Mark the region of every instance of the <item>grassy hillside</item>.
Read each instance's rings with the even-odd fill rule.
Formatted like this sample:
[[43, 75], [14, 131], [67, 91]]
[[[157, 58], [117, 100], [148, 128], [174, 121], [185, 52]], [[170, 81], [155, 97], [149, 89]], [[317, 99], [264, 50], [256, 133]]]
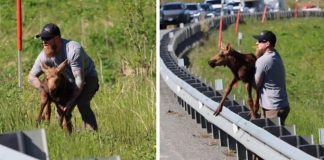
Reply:
[[[324, 66], [323, 62], [324, 54], [323, 48], [324, 48], [324, 20], [323, 18], [302, 18], [300, 19], [295, 19], [272, 21], [268, 21], [264, 23], [252, 20], [246, 20], [246, 24], [240, 24], [239, 31], [243, 33], [243, 40], [240, 46], [237, 45], [237, 39], [234, 33], [234, 25], [229, 26], [223, 33], [223, 43], [231, 43], [234, 48], [239, 49], [245, 53], [254, 53], [256, 47], [255, 39], [251, 37], [266, 29], [271, 30], [277, 35], [277, 43], [276, 47], [283, 59], [286, 71], [286, 78], [288, 94], [291, 110], [286, 122], [287, 125], [296, 124], [298, 135], [307, 135], [314, 134], [315, 141], [318, 141], [318, 128], [324, 128], [324, 116], [323, 112], [324, 108], [324, 81], [323, 70]], [[225, 84], [224, 86], [229, 82], [232, 77], [230, 69], [222, 67], [210, 68], [207, 62], [217, 51], [217, 44], [218, 32], [213, 32], [210, 36], [210, 40], [203, 46], [195, 49], [188, 55], [191, 63], [191, 66], [195, 73], [205, 78], [210, 82], [214, 82], [214, 80], [222, 78]], [[237, 100], [246, 100], [247, 94], [241, 82], [239, 85], [232, 90], [232, 95], [236, 95]]]
[[23, 90], [17, 87], [17, 64], [15, 1], [7, 1], [1, 0], [0, 11], [0, 51], [1, 55], [0, 78], [0, 107], [1, 111], [0, 118], [0, 133], [35, 129], [35, 121], [40, 105], [38, 92], [27, 83], [27, 75], [34, 61], [41, 49], [41, 41], [33, 38], [41, 29], [44, 24], [51, 22], [58, 24], [61, 29], [62, 37], [78, 41], [83, 45], [86, 51], [95, 62], [100, 81], [100, 89], [92, 101], [91, 105], [97, 117], [100, 132], [94, 134], [83, 129], [80, 115], [77, 109], [73, 112], [73, 122], [75, 129], [74, 133], [70, 136], [65, 135], [59, 126], [54, 113], [50, 124], [42, 124], [42, 128], [46, 130], [50, 159], [76, 159], [96, 157], [109, 157], [115, 155], [120, 155], [122, 159], [155, 159], [155, 102], [156, 98], [155, 93], [155, 63], [156, 59], [155, 48], [155, 1], [135, 0], [123, 0], [119, 1], [105, 0], [72, 0], [68, 1], [58, 0], [22, 0], [23, 20]]

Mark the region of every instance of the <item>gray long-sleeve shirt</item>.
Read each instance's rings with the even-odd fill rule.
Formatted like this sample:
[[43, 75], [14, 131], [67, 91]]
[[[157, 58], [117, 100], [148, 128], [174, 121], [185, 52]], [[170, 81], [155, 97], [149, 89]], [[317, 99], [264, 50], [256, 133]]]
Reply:
[[97, 72], [96, 72], [94, 63], [90, 57], [87, 54], [78, 42], [72, 41], [66, 39], [62, 39], [61, 52], [53, 57], [47, 58], [43, 50], [40, 53], [35, 61], [35, 62], [29, 74], [38, 77], [43, 73], [41, 69], [41, 62], [44, 62], [46, 65], [51, 66], [57, 66], [66, 59], [68, 60], [68, 67], [66, 67], [64, 71], [64, 75], [68, 78], [70, 82], [74, 82], [75, 81], [75, 77], [73, 75], [73, 71], [77, 70], [81, 70], [81, 72], [83, 72], [84, 77], [93, 76], [97, 76]]
[[256, 83], [258, 83], [262, 76], [263, 82], [261, 85], [260, 94], [260, 101], [259, 101], [261, 106], [266, 109], [275, 109], [287, 107], [289, 106], [288, 98], [286, 90], [285, 77], [285, 69], [281, 58], [279, 54], [275, 50], [273, 51], [267, 51], [264, 55], [257, 59], [256, 64], [256, 70], [255, 77]]

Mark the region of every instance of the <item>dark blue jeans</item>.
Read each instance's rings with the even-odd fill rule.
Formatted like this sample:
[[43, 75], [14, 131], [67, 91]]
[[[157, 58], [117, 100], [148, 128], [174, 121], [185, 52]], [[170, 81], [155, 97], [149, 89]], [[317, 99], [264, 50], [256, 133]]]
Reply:
[[77, 99], [76, 102], [76, 104], [81, 115], [82, 119], [84, 123], [84, 127], [87, 128], [88, 126], [92, 128], [90, 129], [97, 131], [98, 127], [95, 115], [93, 111], [90, 106], [90, 102], [93, 97], [98, 90], [99, 88], [98, 78], [96, 77], [86, 77], [85, 80], [85, 85], [81, 93]]

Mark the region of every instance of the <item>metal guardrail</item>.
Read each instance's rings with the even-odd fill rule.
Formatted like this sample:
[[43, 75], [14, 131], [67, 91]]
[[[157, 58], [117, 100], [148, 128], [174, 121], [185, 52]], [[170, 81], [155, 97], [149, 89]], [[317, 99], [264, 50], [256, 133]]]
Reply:
[[[320, 158], [324, 159], [324, 146], [313, 144], [313, 136], [298, 136], [295, 132], [295, 126], [280, 126], [277, 119], [258, 119], [249, 121], [248, 111], [247, 107], [229, 98], [225, 102], [223, 110], [219, 116], [213, 116], [213, 112], [221, 98], [222, 94], [218, 92], [212, 87], [193, 75], [183, 66], [178, 66], [178, 58], [197, 44], [202, 36], [200, 23], [196, 23], [183, 28], [177, 29], [164, 36], [161, 40], [160, 47], [160, 72], [161, 76], [169, 87], [177, 96], [179, 102], [197, 123], [201, 123], [202, 128], [207, 128], [207, 132], [213, 134], [214, 138], [219, 139], [222, 146], [227, 146], [229, 149], [236, 150], [237, 159], [250, 159], [254, 156], [264, 159], [297, 159], [308, 160]], [[294, 16], [293, 12], [276, 12], [274, 13], [268, 13], [268, 19], [276, 19], [289, 18]], [[324, 12], [299, 12], [297, 16], [319, 16], [324, 17]], [[235, 22], [235, 16], [224, 16], [223, 23], [227, 25]], [[241, 18], [253, 18], [260, 19], [262, 15], [260, 12], [255, 14], [243, 14]], [[219, 16], [215, 18], [206, 20], [213, 28], [218, 26]]]
[[1, 160], [12, 159], [34, 159], [47, 160], [49, 159], [48, 150], [45, 131], [44, 129], [35, 129], [37, 130], [25, 131], [16, 132], [8, 133], [4, 133], [0, 134], [0, 153], [1, 157], [0, 158]]

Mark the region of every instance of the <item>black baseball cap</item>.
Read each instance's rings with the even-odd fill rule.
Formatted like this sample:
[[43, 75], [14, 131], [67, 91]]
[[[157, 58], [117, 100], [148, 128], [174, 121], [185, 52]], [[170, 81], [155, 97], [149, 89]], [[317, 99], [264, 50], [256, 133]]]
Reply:
[[60, 34], [60, 30], [59, 28], [56, 24], [50, 23], [49, 23], [45, 25], [42, 29], [40, 33], [36, 35], [36, 38], [40, 38], [38, 37], [45, 38], [50, 38], [54, 37], [58, 35], [62, 35]]
[[253, 35], [254, 38], [258, 40], [258, 42], [265, 42], [269, 41], [271, 43], [269, 44], [275, 45], [276, 43], [276, 37], [274, 33], [270, 31], [266, 30], [262, 31], [259, 35]]

